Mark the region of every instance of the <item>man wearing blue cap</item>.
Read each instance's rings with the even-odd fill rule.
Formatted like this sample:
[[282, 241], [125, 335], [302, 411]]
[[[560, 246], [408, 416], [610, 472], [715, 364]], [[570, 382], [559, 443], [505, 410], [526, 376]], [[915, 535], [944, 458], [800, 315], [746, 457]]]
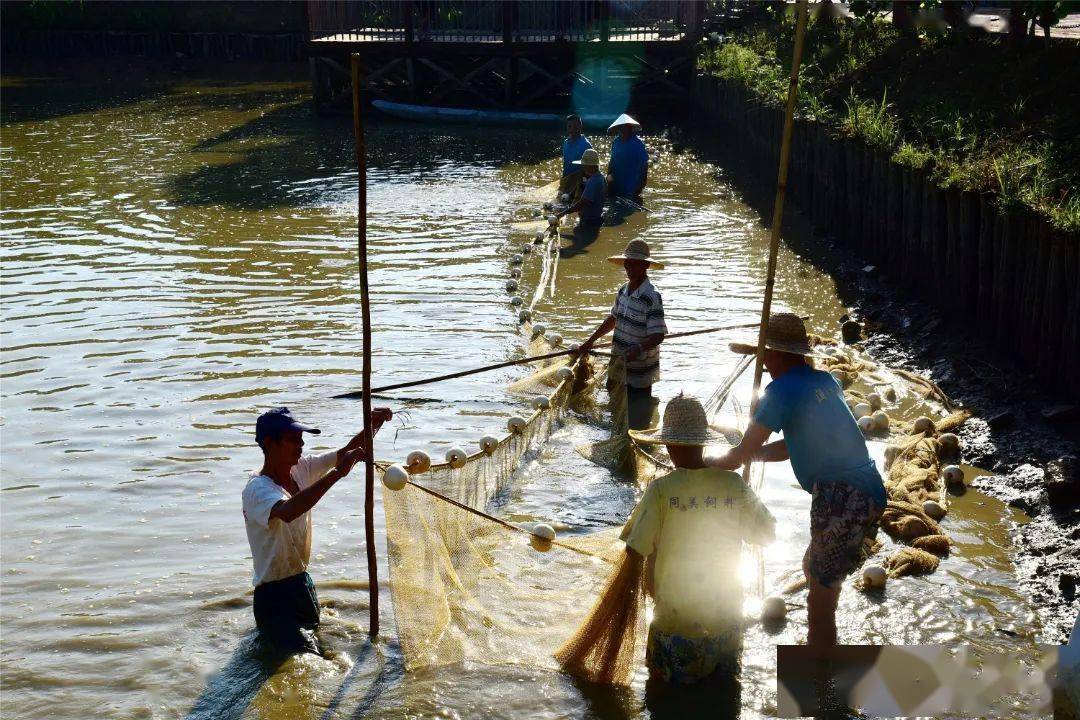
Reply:
[[[302, 455], [304, 432], [319, 434], [320, 430], [297, 422], [286, 408], [276, 408], [260, 415], [256, 425], [256, 441], [262, 450], [264, 459], [261, 471], [250, 478], [242, 493], [243, 511], [254, 568], [254, 615], [260, 634], [281, 649], [288, 651], [322, 653], [313, 630], [319, 625], [319, 608], [313, 582], [307, 571], [311, 546], [311, 509], [337, 481], [347, 476], [357, 461], [366, 460], [363, 449], [364, 433], [357, 434], [341, 449], [318, 455]], [[393, 414], [388, 408], [374, 408], [372, 415], [372, 430], [375, 434]]]

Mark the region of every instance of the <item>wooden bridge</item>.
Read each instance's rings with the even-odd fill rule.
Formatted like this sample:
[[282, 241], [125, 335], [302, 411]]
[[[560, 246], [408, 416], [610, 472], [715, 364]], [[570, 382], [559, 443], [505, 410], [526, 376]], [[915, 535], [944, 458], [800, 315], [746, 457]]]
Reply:
[[623, 110], [633, 101], [677, 98], [689, 90], [693, 79], [695, 45], [700, 38], [703, 19], [711, 3], [690, 0], [552, 1], [521, 2], [308, 0], [310, 38], [307, 47], [316, 104], [325, 109], [347, 101], [351, 94], [348, 56], [354, 52], [360, 56], [363, 90], [370, 98], [437, 106], [524, 110], [609, 109]]

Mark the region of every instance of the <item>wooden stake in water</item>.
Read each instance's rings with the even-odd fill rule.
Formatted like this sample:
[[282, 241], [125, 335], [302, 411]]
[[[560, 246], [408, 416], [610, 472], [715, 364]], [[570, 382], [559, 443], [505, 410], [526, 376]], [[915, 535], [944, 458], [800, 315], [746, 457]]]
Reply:
[[374, 533], [374, 458], [371, 414], [371, 332], [367, 256], [366, 227], [366, 158], [360, 99], [359, 57], [354, 53], [351, 57], [351, 67], [354, 129], [358, 175], [358, 267], [361, 297], [363, 362], [362, 371], [362, 410], [365, 433], [364, 439], [365, 463], [365, 503], [364, 507], [366, 552], [369, 584], [369, 633], [373, 638], [379, 633], [379, 598], [377, 564]]
[[[771, 308], [787, 180], [793, 127], [793, 116], [797, 95], [798, 78], [808, 11], [808, 0], [798, 0], [796, 31], [782, 139], [780, 162], [772, 220], [767, 271], [755, 363], [752, 396], [752, 408], [756, 405], [763, 372], [763, 360], [765, 348], [765, 339]], [[758, 583], [758, 594], [763, 596], [764, 582], [759, 562]], [[744, 468], [744, 481], [750, 483], [751, 465], [748, 461]]]

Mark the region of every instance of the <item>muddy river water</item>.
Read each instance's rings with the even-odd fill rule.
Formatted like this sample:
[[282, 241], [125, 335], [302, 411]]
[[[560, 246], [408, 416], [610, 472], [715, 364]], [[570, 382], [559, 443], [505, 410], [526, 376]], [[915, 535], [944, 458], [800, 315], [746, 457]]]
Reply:
[[[324, 430], [308, 447], [334, 448], [359, 428], [360, 405], [330, 397], [359, 386], [361, 344], [355, 248], [356, 182], [348, 121], [317, 118], [305, 104], [305, 84], [180, 81], [123, 89], [58, 85], [47, 77], [4, 78], [2, 245], [2, 685], [5, 718], [646, 717], [641, 683], [623, 692], [585, 688], [550, 670], [469, 664], [431, 672], [403, 673], [385, 567], [382, 563], [384, 632], [376, 644], [367, 643], [361, 472], [338, 484], [316, 509], [312, 572], [325, 605], [330, 659], [307, 657], [269, 668], [252, 649], [251, 563], [240, 510], [240, 490], [261, 459], [253, 440], [254, 417], [266, 407], [284, 405]], [[437, 127], [383, 121], [369, 127], [369, 205], [376, 383], [385, 384], [501, 361], [522, 353], [524, 345], [504, 287], [509, 254], [532, 234], [510, 224], [532, 218], [528, 191], [552, 180], [559, 137], [542, 131]], [[652, 209], [605, 231], [595, 244], [559, 263], [556, 294], [537, 305], [538, 316], [568, 339], [580, 338], [603, 317], [620, 282], [620, 269], [603, 261], [633, 238], [646, 238], [668, 267], [655, 275], [672, 332], [757, 320], [768, 231], [725, 181], [725, 172], [650, 130], [646, 138], [654, 156], [645, 203]], [[1040, 619], [1016, 587], [1008, 530], [1023, 518], [992, 499], [970, 492], [955, 501], [946, 527], [957, 545], [932, 576], [896, 580], [879, 598], [844, 589], [839, 635], [845, 643], [965, 643], [1029, 658], [1035, 651]], [[572, 417], [520, 472], [500, 512], [519, 520], [555, 521], [569, 533], [621, 524], [633, 506], [636, 490], [575, 454], [572, 446], [591, 431]], [[428, 398], [378, 437], [378, 456], [399, 459], [415, 448], [436, 454], [494, 432], [522, 405], [504, 387], [528, 371], [516, 368], [401, 392], [401, 397]], [[809, 500], [785, 466], [770, 469], [761, 495], [778, 520], [778, 540], [764, 552], [766, 588], [779, 588], [797, 569], [806, 542]], [[789, 620], [781, 630], [748, 629], [742, 689], [731, 701], [748, 719], [775, 715], [775, 645], [805, 640], [805, 595], [795, 595]], [[706, 335], [663, 346], [662, 400], [684, 391], [705, 397], [735, 364], [723, 337]], [[809, 316], [812, 331], [835, 336], [843, 309], [831, 279], [808, 261], [782, 250], [775, 304]], [[383, 514], [376, 510], [380, 555], [385, 541]], [[1005, 698], [1001, 716], [1025, 709]], [[749, 376], [735, 390], [749, 396]], [[537, 267], [526, 263], [523, 287]]]

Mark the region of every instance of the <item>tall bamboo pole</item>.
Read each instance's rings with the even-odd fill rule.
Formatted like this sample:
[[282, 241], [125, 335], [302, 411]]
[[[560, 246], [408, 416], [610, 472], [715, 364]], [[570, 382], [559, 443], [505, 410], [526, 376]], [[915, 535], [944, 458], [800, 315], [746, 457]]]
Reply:
[[[797, 20], [792, 62], [782, 139], [779, 169], [771, 228], [768, 263], [755, 363], [752, 396], [752, 402], [756, 404], [762, 377], [766, 333], [771, 310], [779, 242], [788, 174], [793, 126], [793, 116], [797, 96], [798, 78], [808, 11], [808, 0], [797, 0]], [[749, 482], [751, 465], [749, 461], [744, 468], [744, 480]]]
[[363, 366], [362, 371], [362, 407], [364, 431], [365, 471], [365, 501], [364, 505], [365, 535], [369, 589], [369, 634], [373, 637], [379, 634], [379, 606], [378, 579], [374, 532], [374, 457], [371, 418], [371, 333], [367, 254], [366, 221], [366, 157], [360, 98], [359, 57], [354, 53], [351, 57], [351, 68], [354, 129], [358, 175], [358, 267], [361, 297]]

